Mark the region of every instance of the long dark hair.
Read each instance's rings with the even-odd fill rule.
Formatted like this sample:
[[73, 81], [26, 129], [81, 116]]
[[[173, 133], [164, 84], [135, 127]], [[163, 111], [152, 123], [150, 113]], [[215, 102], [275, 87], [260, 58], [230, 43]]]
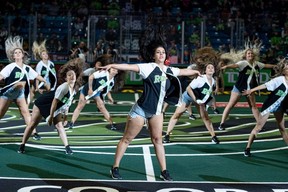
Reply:
[[139, 45], [140, 51], [139, 49], [140, 55], [145, 62], [152, 62], [154, 61], [153, 57], [154, 57], [155, 50], [159, 47], [163, 47], [167, 55], [166, 33], [165, 35], [165, 31], [166, 32], [164, 29], [165, 27], [159, 23], [156, 23], [151, 20], [147, 22], [149, 23], [148, 24], [142, 32], [141, 36], [139, 40]]
[[82, 81], [83, 71], [83, 67], [84, 63], [83, 59], [77, 58], [69, 60], [66, 64], [65, 64], [60, 67], [59, 72], [58, 79], [60, 84], [64, 83], [66, 78], [66, 73], [71, 70], [73, 70], [75, 72], [76, 76], [76, 80], [74, 88], [77, 92], [78, 91], [83, 82]]

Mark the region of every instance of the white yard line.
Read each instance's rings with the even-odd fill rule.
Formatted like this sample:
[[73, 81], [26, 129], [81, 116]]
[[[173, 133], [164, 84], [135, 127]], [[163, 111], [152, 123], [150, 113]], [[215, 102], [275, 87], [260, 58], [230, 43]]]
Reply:
[[154, 172], [152, 160], [149, 146], [143, 146], [144, 161], [145, 165], [146, 173], [147, 181], [156, 181], [155, 177], [155, 173]]

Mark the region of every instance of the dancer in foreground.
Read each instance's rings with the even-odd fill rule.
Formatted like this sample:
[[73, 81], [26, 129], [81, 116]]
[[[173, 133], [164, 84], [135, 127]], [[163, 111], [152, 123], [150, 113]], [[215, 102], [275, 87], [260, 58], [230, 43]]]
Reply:
[[163, 120], [162, 110], [164, 101], [170, 104], [180, 104], [180, 100], [182, 92], [180, 83], [177, 76], [201, 75], [198, 71], [189, 69], [181, 69], [173, 67], [167, 67], [164, 63], [167, 57], [166, 54], [167, 53], [165, 41], [165, 37], [162, 28], [159, 24], [155, 25], [151, 24], [146, 27], [144, 33], [139, 42], [140, 46], [140, 52], [141, 56], [146, 63], [136, 64], [114, 64], [108, 65], [102, 68], [108, 70], [112, 68], [119, 70], [133, 71], [139, 74], [143, 79], [143, 85], [144, 89], [142, 94], [130, 111], [127, 120], [124, 134], [117, 146], [114, 162], [110, 172], [113, 179], [122, 179], [119, 170], [120, 162], [127, 148], [132, 140], [136, 137], [143, 127], [145, 120], [147, 120], [148, 128], [150, 132], [152, 142], [154, 146], [156, 155], [161, 168], [160, 178], [166, 181], [171, 181], [172, 179], [166, 167], [165, 149], [162, 142]]

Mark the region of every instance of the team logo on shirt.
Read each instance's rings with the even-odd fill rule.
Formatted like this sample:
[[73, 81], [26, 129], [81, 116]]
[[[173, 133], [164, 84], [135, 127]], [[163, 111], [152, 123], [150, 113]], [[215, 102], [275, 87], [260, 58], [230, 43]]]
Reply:
[[154, 83], [159, 83], [163, 81], [166, 81], [167, 77], [165, 76], [155, 75], [154, 78]]
[[45, 76], [47, 74], [47, 70], [43, 70], [41, 74], [43, 76]]
[[18, 79], [22, 78], [24, 75], [22, 72], [16, 72], [15, 74], [15, 78]]
[[245, 74], [248, 75], [252, 74], [251, 73], [251, 70], [257, 77], [259, 74], [260, 73], [256, 70], [252, 71], [251, 69], [248, 69]]
[[279, 96], [282, 97], [280, 96], [285, 96], [286, 94], [284, 91], [280, 90], [279, 89], [275, 95]]
[[106, 83], [107, 82], [103, 79], [99, 81], [100, 85], [102, 85]]
[[210, 89], [204, 88], [202, 88], [204, 89], [200, 92], [205, 95], [210, 95], [212, 91], [208, 90]]
[[68, 103], [66, 102], [70, 99], [67, 97], [63, 97], [61, 101], [63, 102], [61, 103]]

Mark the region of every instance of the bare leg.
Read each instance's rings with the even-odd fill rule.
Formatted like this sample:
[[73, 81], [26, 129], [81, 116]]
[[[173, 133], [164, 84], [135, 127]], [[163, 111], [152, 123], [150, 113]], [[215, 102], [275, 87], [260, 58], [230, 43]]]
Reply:
[[67, 136], [65, 129], [63, 125], [62, 116], [62, 114], [60, 114], [56, 116], [53, 120], [55, 127], [56, 127], [61, 140], [62, 140], [63, 143], [65, 147], [68, 145], [68, 141]]
[[163, 122], [163, 116], [161, 115], [155, 115], [148, 121], [149, 125], [149, 128], [151, 136], [151, 140], [154, 146], [156, 155], [159, 163], [160, 165], [161, 171], [167, 170], [166, 169], [166, 165], [165, 150], [162, 141]]
[[119, 167], [120, 163], [121, 160], [127, 148], [131, 142], [138, 134], [141, 130], [144, 124], [144, 118], [138, 116], [134, 118], [132, 118], [129, 116], [128, 115], [124, 134], [123, 136], [119, 142], [116, 149], [115, 158], [114, 162], [113, 167]]
[[193, 113], [192, 108], [192, 103], [190, 103], [188, 107], [187, 106], [187, 110], [190, 117]]
[[73, 113], [71, 121], [72, 123], [76, 123], [75, 122], [78, 118], [80, 114], [81, 110], [82, 111], [86, 104], [87, 100], [86, 101], [83, 94], [80, 94], [79, 99], [78, 105], [77, 106]]
[[223, 112], [222, 118], [221, 121], [222, 122], [219, 124], [223, 124], [227, 118], [231, 110], [234, 106], [239, 100], [241, 96], [242, 95], [237, 94], [239, 93], [231, 92], [230, 98], [228, 103]]
[[97, 106], [100, 111], [104, 116], [104, 117], [111, 125], [113, 124], [113, 120], [112, 120], [111, 116], [106, 108], [104, 103], [102, 99], [100, 97], [96, 97], [95, 101]]
[[215, 134], [214, 130], [213, 125], [208, 115], [208, 113], [205, 108], [205, 105], [203, 104], [201, 105], [199, 105], [199, 111], [201, 115], [201, 117], [207, 129], [212, 137], [216, 136], [215, 135]]
[[261, 130], [265, 124], [268, 118], [269, 118], [269, 114], [271, 113], [269, 113], [265, 114], [264, 116], [261, 116], [260, 114], [259, 119], [256, 125], [252, 131], [251, 131], [248, 141], [246, 148], [251, 148], [252, 145], [254, 140], [255, 139], [257, 135]]
[[1, 108], [0, 113], [0, 119], [4, 116], [7, 111], [9, 107], [12, 102], [11, 100], [7, 100], [2, 98], [0, 98], [0, 110]]
[[169, 104], [165, 102], [164, 103], [163, 107], [162, 112], [165, 113], [169, 106]]
[[31, 86], [30, 91], [30, 102], [34, 102], [33, 101], [35, 94], [35, 87], [33, 86]]
[[177, 107], [174, 113], [171, 117], [169, 121], [168, 127], [167, 128], [166, 135], [169, 135], [172, 131], [176, 124], [179, 119], [185, 111], [186, 109], [185, 103], [181, 104], [183, 105]]
[[258, 109], [256, 105], [255, 93], [254, 95], [254, 93], [252, 94], [248, 97], [247, 98], [248, 103], [251, 108], [253, 114], [256, 121], [258, 121], [259, 116], [260, 114]]
[[283, 116], [285, 114], [282, 112], [276, 112], [278, 113], [274, 113], [274, 115], [276, 119], [279, 129], [279, 130], [281, 134], [283, 139], [288, 146], [288, 134], [285, 128], [285, 124]]
[[[24, 119], [26, 126], [30, 124], [31, 119], [31, 115], [29, 111], [28, 105], [25, 99], [23, 98], [19, 99], [17, 99], [16, 102], [17, 105], [20, 111], [20, 112]], [[32, 132], [33, 134], [37, 133], [36, 128], [37, 127], [35, 127]]]
[[39, 108], [35, 105], [34, 104], [33, 108], [31, 120], [27, 126], [26, 126], [22, 140], [22, 144], [25, 144], [28, 140], [33, 131], [42, 119], [42, 117], [40, 113]]

